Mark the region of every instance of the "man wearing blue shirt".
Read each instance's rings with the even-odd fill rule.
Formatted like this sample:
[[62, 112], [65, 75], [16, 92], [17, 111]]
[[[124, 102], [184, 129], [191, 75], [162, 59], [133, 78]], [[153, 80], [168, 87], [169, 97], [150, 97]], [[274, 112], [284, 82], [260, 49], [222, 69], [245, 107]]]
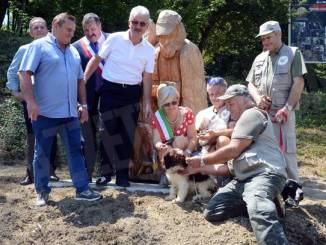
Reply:
[[[66, 13], [62, 13], [53, 18], [52, 24], [52, 32], [45, 37], [37, 40], [32, 43], [23, 58], [19, 73], [23, 97], [27, 103], [28, 116], [32, 120], [33, 130], [35, 135], [36, 141], [33, 165], [35, 174], [35, 186], [37, 194], [36, 205], [45, 205], [48, 200], [50, 189], [48, 185], [49, 177], [49, 157], [50, 151], [55, 135], [59, 133], [63, 141], [67, 151], [70, 173], [73, 183], [76, 188], [76, 200], [81, 200], [94, 201], [103, 197], [89, 188], [87, 172], [81, 150], [80, 133], [80, 124], [78, 120], [77, 103], [77, 98], [82, 105], [79, 111], [80, 121], [82, 123], [88, 120], [85, 86], [83, 79], [83, 72], [80, 63], [80, 57], [77, 51], [70, 43], [75, 31], [75, 17]], [[34, 85], [32, 85], [31, 76], [34, 75]]]
[[[16, 53], [8, 69], [7, 74], [7, 78], [8, 82], [5, 84], [15, 98], [22, 102], [24, 114], [25, 124], [27, 132], [27, 162], [26, 177], [19, 183], [22, 185], [28, 185], [34, 183], [33, 164], [32, 166], [34, 152], [35, 138], [32, 129], [32, 125], [27, 112], [26, 103], [23, 99], [20, 91], [19, 84], [19, 78], [17, 74], [23, 57], [28, 48], [30, 44], [27, 44], [20, 47]], [[48, 31], [46, 22], [43, 18], [39, 17], [35, 17], [30, 20], [29, 25], [29, 33], [31, 37], [35, 40], [43, 37], [47, 35]], [[50, 180], [57, 181], [60, 179], [55, 175], [56, 164], [55, 166], [56, 146], [56, 137], [51, 151], [50, 162]]]

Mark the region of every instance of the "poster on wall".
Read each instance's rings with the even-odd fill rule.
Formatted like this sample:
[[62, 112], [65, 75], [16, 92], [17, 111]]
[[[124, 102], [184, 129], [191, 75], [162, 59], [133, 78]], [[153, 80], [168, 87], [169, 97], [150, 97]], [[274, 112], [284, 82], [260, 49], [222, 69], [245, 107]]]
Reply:
[[289, 43], [293, 46], [299, 47], [303, 54], [306, 63], [326, 63], [326, 0], [308, 0], [306, 1], [292, 1], [290, 8], [291, 15], [290, 26], [289, 39]]

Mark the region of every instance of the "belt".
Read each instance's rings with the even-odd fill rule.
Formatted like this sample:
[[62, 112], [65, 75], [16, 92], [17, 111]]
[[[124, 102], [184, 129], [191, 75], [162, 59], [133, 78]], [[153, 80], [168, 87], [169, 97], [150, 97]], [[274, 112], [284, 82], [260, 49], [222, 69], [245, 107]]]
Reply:
[[126, 88], [131, 87], [140, 86], [140, 84], [136, 84], [132, 85], [124, 83], [117, 83], [106, 80], [103, 80], [109, 83], [107, 84], [109, 85], [119, 87]]

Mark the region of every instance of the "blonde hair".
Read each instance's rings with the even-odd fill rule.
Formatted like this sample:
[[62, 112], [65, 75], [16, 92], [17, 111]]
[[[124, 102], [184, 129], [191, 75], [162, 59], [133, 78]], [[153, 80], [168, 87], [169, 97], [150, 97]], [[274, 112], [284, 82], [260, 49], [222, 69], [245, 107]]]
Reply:
[[158, 86], [157, 93], [157, 99], [158, 107], [161, 109], [166, 102], [166, 101], [172, 97], [175, 98], [176, 96], [179, 101], [180, 95], [177, 89], [176, 88], [176, 83], [172, 82], [166, 82], [168, 83], [163, 83]]

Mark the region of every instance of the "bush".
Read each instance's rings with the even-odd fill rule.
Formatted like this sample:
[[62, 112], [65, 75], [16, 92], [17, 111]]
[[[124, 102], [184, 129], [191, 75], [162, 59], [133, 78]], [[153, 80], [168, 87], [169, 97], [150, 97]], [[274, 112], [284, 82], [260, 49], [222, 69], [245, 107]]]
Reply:
[[326, 128], [326, 93], [318, 91], [319, 92], [313, 92], [309, 93], [305, 92], [303, 93], [301, 99], [300, 108], [301, 109], [296, 112], [297, 120], [297, 125], [304, 127], [316, 127]]
[[24, 122], [22, 104], [15, 99], [11, 97], [6, 97], [0, 104], [0, 148], [7, 153], [9, 157], [19, 159], [24, 159], [25, 155], [25, 146], [26, 130]]
[[24, 44], [31, 42], [31, 38], [25, 36], [23, 37], [19, 37], [16, 35], [12, 33], [5, 31], [0, 31], [0, 48], [1, 46], [0, 53], [0, 96], [2, 92], [3, 93], [7, 93], [9, 91], [4, 89], [7, 78], [6, 75], [7, 70], [13, 58], [19, 47], [20, 46]]

